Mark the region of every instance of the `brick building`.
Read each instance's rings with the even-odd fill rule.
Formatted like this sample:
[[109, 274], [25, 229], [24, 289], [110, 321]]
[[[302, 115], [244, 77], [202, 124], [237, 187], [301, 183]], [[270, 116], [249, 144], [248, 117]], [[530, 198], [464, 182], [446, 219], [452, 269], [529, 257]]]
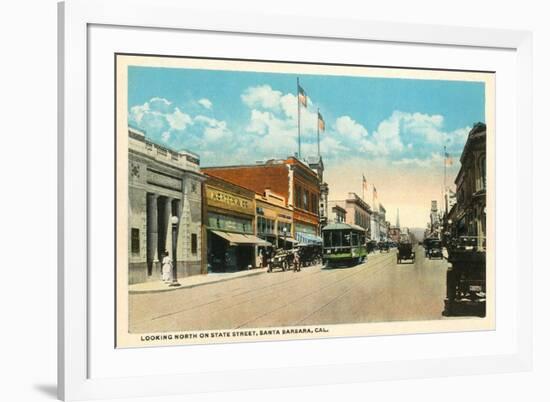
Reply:
[[255, 251], [257, 246], [265, 246], [270, 243], [256, 237], [255, 210], [256, 210], [255, 193], [250, 190], [216, 177], [206, 175], [206, 181], [203, 188], [204, 200], [204, 217], [207, 246], [204, 258], [208, 265], [208, 272], [232, 272], [255, 268], [256, 264]]
[[268, 191], [285, 199], [285, 204], [292, 212], [292, 227], [288, 237], [300, 241], [320, 241], [319, 235], [320, 231], [319, 209], [320, 191], [320, 181], [317, 173], [306, 164], [294, 157], [282, 159], [271, 160], [253, 165], [245, 165], [214, 167], [203, 168], [202, 171], [212, 177], [217, 177], [248, 189], [260, 195], [265, 195]]

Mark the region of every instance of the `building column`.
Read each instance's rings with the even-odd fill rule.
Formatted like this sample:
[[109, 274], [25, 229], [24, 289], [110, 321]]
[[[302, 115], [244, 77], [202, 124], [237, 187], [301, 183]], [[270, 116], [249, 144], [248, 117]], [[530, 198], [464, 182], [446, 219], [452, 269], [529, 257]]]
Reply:
[[152, 276], [155, 265], [155, 254], [157, 253], [158, 241], [158, 208], [157, 203], [158, 195], [151, 193], [147, 193], [146, 204], [146, 248], [147, 270], [148, 276]]
[[163, 234], [165, 241], [165, 250], [169, 252], [170, 258], [174, 259], [173, 258], [172, 253], [172, 225], [170, 221], [170, 218], [172, 214], [172, 198], [168, 197], [164, 197], [164, 214], [163, 219], [165, 223]]
[[158, 244], [157, 249], [158, 259], [162, 265], [162, 260], [164, 256], [164, 251], [168, 249], [167, 242], [167, 235], [169, 228], [169, 218], [170, 214], [169, 201], [168, 197], [164, 196], [159, 196], [157, 203], [157, 211], [158, 209], [157, 217], [158, 227], [157, 225], [158, 235]]

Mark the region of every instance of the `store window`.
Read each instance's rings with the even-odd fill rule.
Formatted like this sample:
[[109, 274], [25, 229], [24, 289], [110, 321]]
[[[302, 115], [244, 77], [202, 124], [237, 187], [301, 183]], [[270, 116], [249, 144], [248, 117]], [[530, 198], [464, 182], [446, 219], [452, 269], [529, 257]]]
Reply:
[[131, 249], [132, 253], [139, 253], [140, 251], [140, 240], [139, 229], [137, 228], [132, 228], [131, 231]]
[[302, 208], [302, 189], [300, 186], [296, 186], [295, 190], [295, 206], [298, 208]]
[[197, 238], [197, 234], [193, 233], [192, 235], [191, 233], [191, 253], [196, 256], [198, 247]]
[[257, 217], [257, 233], [262, 234], [273, 234], [275, 230], [275, 221], [271, 219], [269, 219], [262, 217]]

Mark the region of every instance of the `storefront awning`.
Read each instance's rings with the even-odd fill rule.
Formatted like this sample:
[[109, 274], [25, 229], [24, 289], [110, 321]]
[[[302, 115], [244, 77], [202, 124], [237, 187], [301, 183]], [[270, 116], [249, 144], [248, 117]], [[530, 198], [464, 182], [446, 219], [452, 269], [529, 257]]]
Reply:
[[318, 236], [312, 234], [304, 233], [297, 232], [296, 235], [297, 240], [301, 243], [306, 244], [314, 244], [318, 245], [322, 244], [322, 238]]
[[253, 235], [245, 234], [232, 233], [212, 230], [211, 232], [222, 238], [227, 241], [232, 245], [240, 245], [238, 244], [247, 245], [270, 246], [272, 244], [268, 242]]
[[299, 243], [298, 241], [293, 238], [289, 236], [279, 236], [279, 239], [283, 240], [290, 243], [295, 244]]

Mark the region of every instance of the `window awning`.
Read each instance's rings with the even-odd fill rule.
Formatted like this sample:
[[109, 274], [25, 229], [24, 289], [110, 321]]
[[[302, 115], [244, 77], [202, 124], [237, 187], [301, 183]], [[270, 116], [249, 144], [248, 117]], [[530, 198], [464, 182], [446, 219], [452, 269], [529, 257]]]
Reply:
[[284, 240], [285, 240], [290, 243], [295, 244], [299, 243], [298, 241], [293, 238], [289, 236], [283, 236], [279, 235], [279, 239]]
[[308, 244], [314, 244], [318, 245], [322, 244], [322, 238], [318, 236], [312, 234], [297, 232], [296, 235], [297, 239], [301, 242], [299, 243]]
[[247, 245], [270, 246], [272, 244], [268, 242], [253, 235], [245, 234], [232, 233], [212, 230], [211, 232], [222, 238], [230, 243], [230, 245], [240, 245], [238, 244]]

